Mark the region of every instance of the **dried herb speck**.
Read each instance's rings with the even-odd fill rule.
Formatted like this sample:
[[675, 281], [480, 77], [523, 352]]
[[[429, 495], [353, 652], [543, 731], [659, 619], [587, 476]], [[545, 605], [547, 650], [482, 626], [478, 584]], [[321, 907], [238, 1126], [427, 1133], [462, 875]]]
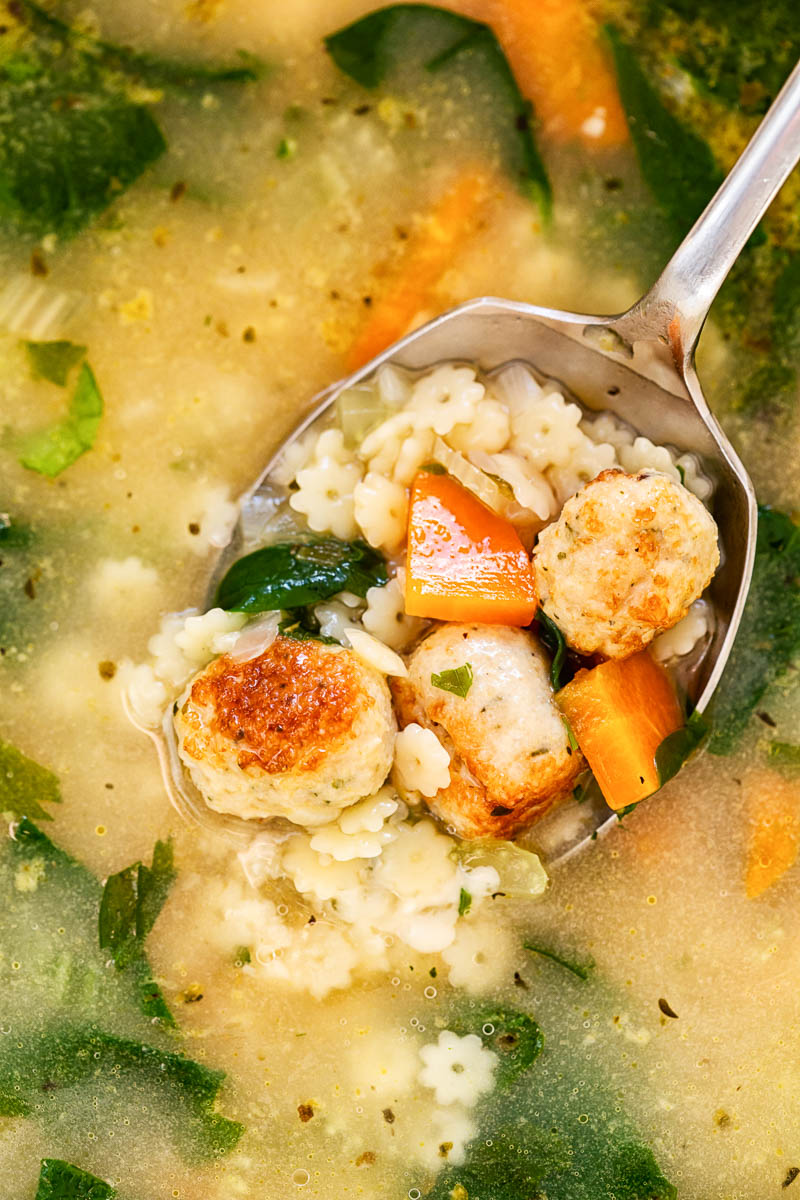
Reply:
[[678, 1015], [672, 1008], [666, 999], [662, 997], [658, 1001], [658, 1006], [661, 1012], [666, 1016], [673, 1019], [678, 1019]]

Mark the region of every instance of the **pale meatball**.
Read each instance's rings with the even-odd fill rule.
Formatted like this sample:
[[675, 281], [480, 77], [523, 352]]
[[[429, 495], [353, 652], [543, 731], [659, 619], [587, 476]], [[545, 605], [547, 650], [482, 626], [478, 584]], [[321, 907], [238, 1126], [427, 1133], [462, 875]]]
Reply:
[[391, 768], [396, 730], [390, 694], [384, 677], [350, 650], [314, 641], [300, 641], [279, 636], [261, 655], [240, 663], [225, 655], [216, 659], [194, 677], [176, 706], [174, 720], [180, 755], [193, 781], [211, 808], [246, 818], [283, 817], [302, 825], [318, 825], [332, 820], [339, 811], [378, 790]]
[[[408, 661], [408, 678], [391, 681], [400, 727], [415, 722], [432, 730], [450, 753], [450, 783], [427, 802], [433, 811], [462, 837], [509, 837], [523, 830], [569, 792], [584, 765], [580, 752], [571, 749], [565, 723], [555, 703], [545, 653], [531, 632], [505, 626], [454, 623], [440, 626], [415, 649]], [[437, 686], [432, 677], [469, 663], [473, 681], [464, 699]]]
[[645, 471], [633, 476], [612, 468], [601, 473], [566, 502], [558, 519], [541, 532], [533, 557], [538, 595], [545, 612], [561, 629], [569, 646], [582, 655], [600, 654], [610, 659], [622, 659], [646, 647], [656, 635], [676, 624], [709, 583], [719, 563], [716, 523], [700, 501], [689, 491], [666, 475]]

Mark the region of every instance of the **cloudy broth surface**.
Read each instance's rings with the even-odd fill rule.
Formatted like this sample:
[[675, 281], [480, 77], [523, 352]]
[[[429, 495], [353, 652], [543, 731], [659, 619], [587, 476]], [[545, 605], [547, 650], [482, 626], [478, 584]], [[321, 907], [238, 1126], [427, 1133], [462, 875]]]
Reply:
[[[473, 296], [490, 294], [590, 312], [618, 312], [638, 296], [678, 239], [644, 183], [629, 139], [565, 138], [542, 118], [536, 139], [553, 188], [552, 217], [509, 174], [503, 124], [467, 84], [420, 71], [370, 90], [336, 68], [321, 39], [371, 10], [364, 0], [106, 2], [82, 18], [108, 41], [184, 61], [231, 64], [242, 47], [267, 66], [260, 78], [164, 90], [155, 103], [167, 151], [83, 231], [71, 238], [4, 234], [0, 247], [2, 280], [19, 275], [77, 299], [68, 322], [36, 332], [7, 312], [0, 344], [0, 508], [23, 537], [0, 540], [0, 737], [59, 777], [62, 801], [35, 824], [99, 880], [152, 856], [155, 842], [172, 837], [177, 875], [146, 944], [150, 968], [178, 1028], [144, 1015], [97, 942], [95, 885], [45, 850], [2, 866], [0, 1039], [37, 1057], [53, 1024], [88, 1024], [224, 1073], [215, 1110], [244, 1128], [220, 1127], [180, 1081], [167, 1087], [91, 1042], [80, 1053], [98, 1065], [66, 1083], [66, 1066], [48, 1066], [24, 1112], [0, 1103], [0, 1200], [34, 1197], [42, 1158], [61, 1158], [112, 1183], [122, 1200], [446, 1196], [611, 1197], [677, 1194], [690, 1200], [759, 1200], [779, 1193], [800, 1162], [797, 869], [753, 900], [744, 890], [753, 773], [768, 771], [763, 739], [795, 743], [799, 702], [792, 673], [780, 677], [728, 755], [703, 755], [589, 850], [552, 871], [548, 890], [536, 900], [490, 899], [463, 921], [446, 955], [418, 953], [391, 936], [326, 987], [331, 961], [299, 953], [284, 979], [259, 974], [253, 937], [260, 915], [236, 854], [241, 845], [188, 822], [172, 808], [153, 747], [125, 716], [122, 689], [166, 612], [206, 607], [208, 580], [235, 513], [231, 506], [321, 390], [354, 366], [353, 347], [452, 182], [479, 172], [483, 199], [408, 319], [417, 323]], [[749, 294], [745, 281], [721, 303], [700, 345], [700, 373], [765, 502], [799, 509], [795, 418], [772, 376], [761, 376], [762, 404], [737, 401], [744, 365], [763, 367], [763, 328], [749, 338], [730, 311]], [[106, 403], [92, 447], [52, 479], [21, 464], [23, 439], [61, 420], [70, 390], [34, 376], [25, 342], [60, 338], [82, 345]], [[420, 1076], [425, 1050], [445, 1031], [477, 1036], [496, 1057], [493, 1086], [469, 1097], [481, 1057], [464, 1065], [467, 1092], [446, 1096]], [[684, 115], [712, 145], [725, 167], [756, 119], [697, 93]], [[761, 304], [775, 255], [794, 249], [796, 195], [788, 195], [754, 256]], [[658, 37], [629, 6], [593, 6], [591, 20], [611, 20], [657, 64]], [[496, 24], [519, 77], [524, 46], [502, 14], [504, 4], [477, 1], [452, 8]], [[312, 913], [287, 882], [265, 892], [299, 938]], [[451, 1191], [478, 1149], [482, 1186]], [[531, 1065], [519, 1066], [534, 1026], [545, 1045]], [[663, 28], [679, 37], [682, 5], [674, 5]]]

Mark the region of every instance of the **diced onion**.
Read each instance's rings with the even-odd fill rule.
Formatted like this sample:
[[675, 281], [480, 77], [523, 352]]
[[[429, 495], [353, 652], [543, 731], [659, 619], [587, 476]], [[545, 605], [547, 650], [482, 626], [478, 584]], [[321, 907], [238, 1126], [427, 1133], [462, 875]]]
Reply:
[[345, 444], [352, 448], [358, 447], [369, 432], [375, 428], [391, 411], [374, 387], [366, 383], [345, 389], [338, 397], [336, 403], [338, 422], [344, 436]]
[[364, 630], [356, 628], [349, 628], [346, 632], [346, 636], [353, 650], [362, 660], [382, 673], [391, 676], [405, 677], [409, 673], [403, 660], [393, 650]]
[[531, 898], [543, 894], [548, 882], [548, 877], [537, 855], [509, 841], [486, 839], [459, 842], [452, 853], [462, 866], [469, 869], [486, 866], [494, 868], [500, 877], [497, 891], [508, 897], [519, 899]]
[[0, 290], [0, 329], [33, 341], [55, 340], [63, 336], [68, 329], [70, 322], [84, 304], [84, 297], [76, 293], [63, 290], [29, 275], [18, 274], [12, 277]]
[[279, 624], [282, 614], [278, 612], [270, 612], [249, 623], [238, 635], [229, 653], [230, 658], [235, 662], [240, 663], [249, 661], [263, 653], [273, 643], [277, 636]]
[[513, 490], [502, 481], [498, 481], [474, 465], [458, 451], [451, 448], [441, 437], [436, 437], [433, 452], [434, 459], [444, 467], [447, 472], [497, 514], [506, 516], [509, 505], [514, 503]]

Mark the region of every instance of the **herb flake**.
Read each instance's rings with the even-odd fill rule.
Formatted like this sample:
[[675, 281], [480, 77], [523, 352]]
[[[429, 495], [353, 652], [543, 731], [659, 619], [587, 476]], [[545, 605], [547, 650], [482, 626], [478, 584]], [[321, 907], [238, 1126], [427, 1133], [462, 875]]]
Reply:
[[453, 694], [458, 697], [465, 699], [471, 689], [474, 679], [471, 664], [467, 662], [459, 667], [445, 670], [440, 673], [432, 673], [431, 682], [434, 687]]

